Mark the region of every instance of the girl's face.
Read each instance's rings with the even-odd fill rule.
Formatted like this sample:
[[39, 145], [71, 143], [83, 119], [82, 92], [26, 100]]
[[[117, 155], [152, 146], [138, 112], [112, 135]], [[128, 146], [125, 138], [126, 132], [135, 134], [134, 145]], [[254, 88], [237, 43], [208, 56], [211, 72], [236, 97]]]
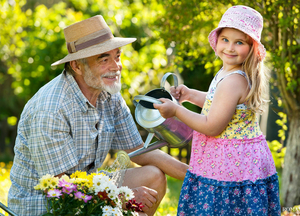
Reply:
[[222, 59], [223, 63], [223, 67], [228, 69], [233, 68], [240, 67], [245, 60], [249, 53], [251, 46], [251, 42], [252, 42], [251, 38], [244, 33], [236, 29], [232, 28], [225, 28], [223, 29], [222, 29], [218, 37], [216, 49], [217, 51], [217, 55]]

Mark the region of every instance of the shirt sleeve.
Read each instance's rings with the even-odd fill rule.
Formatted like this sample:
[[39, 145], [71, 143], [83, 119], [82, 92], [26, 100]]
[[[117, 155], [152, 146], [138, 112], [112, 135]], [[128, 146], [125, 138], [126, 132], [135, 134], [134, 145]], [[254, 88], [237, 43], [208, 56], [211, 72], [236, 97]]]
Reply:
[[115, 129], [116, 133], [114, 137], [112, 145], [112, 149], [130, 149], [138, 146], [142, 144], [143, 142], [130, 111], [123, 98], [120, 95], [120, 100], [117, 102], [120, 104], [117, 104], [115, 114]]
[[70, 132], [70, 128], [66, 120], [60, 115], [49, 112], [39, 111], [35, 115], [31, 122], [30, 137], [28, 141], [28, 145], [30, 150], [32, 159], [35, 163], [36, 169], [40, 177], [47, 174], [57, 175], [66, 171], [78, 164], [76, 149]]

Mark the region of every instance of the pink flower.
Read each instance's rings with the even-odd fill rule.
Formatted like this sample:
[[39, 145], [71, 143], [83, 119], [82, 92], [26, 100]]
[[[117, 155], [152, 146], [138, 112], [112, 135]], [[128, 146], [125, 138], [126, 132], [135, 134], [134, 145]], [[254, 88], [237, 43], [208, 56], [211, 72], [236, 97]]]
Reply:
[[209, 206], [206, 202], [203, 206], [203, 207], [206, 211], [209, 207]]
[[68, 187], [68, 188], [72, 186], [73, 185], [75, 185], [71, 183], [66, 181], [63, 179], [59, 181], [58, 186], [61, 187]]
[[240, 193], [239, 189], [235, 189], [234, 191], [234, 195], [239, 195]]
[[247, 188], [246, 191], [246, 195], [250, 195], [251, 193], [251, 189]]
[[91, 195], [87, 195], [79, 191], [74, 194], [76, 198], [81, 199], [86, 203], [88, 203], [86, 202], [92, 199], [92, 196]]
[[74, 183], [67, 182], [63, 179], [64, 180], [60, 180], [58, 186], [61, 187], [62, 187], [62, 191], [65, 193], [69, 194], [73, 192], [73, 191], [77, 191], [77, 185], [73, 184]]
[[184, 200], [188, 200], [189, 199], [189, 195], [187, 194], [185, 195], [184, 196]]
[[240, 213], [241, 209], [238, 207], [235, 208], [235, 213]]
[[81, 199], [84, 195], [84, 193], [83, 193], [79, 191], [74, 194], [75, 196], [75, 198]]
[[55, 197], [59, 198], [62, 194], [60, 190], [58, 189], [50, 189], [47, 193], [47, 197]]
[[265, 195], [266, 192], [265, 189], [261, 189], [260, 192], [261, 195]]

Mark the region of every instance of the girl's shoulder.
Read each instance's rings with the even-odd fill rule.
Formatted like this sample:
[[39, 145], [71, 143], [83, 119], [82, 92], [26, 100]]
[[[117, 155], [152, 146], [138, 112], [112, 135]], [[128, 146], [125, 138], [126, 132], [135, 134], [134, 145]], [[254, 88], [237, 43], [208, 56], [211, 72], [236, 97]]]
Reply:
[[247, 91], [248, 92], [251, 88], [251, 82], [250, 82], [248, 77], [245, 72], [240, 70], [237, 70], [227, 74], [219, 79], [216, 79], [214, 84], [216, 88], [221, 85], [224, 88], [228, 88], [233, 90], [234, 91], [238, 91], [240, 88], [241, 92], [243, 92]]
[[[241, 70], [238, 70], [234, 71], [217, 80], [216, 79], [217, 83], [217, 84], [226, 78], [236, 74], [238, 74], [242, 76], [247, 80], [248, 84], [250, 84], [249, 80], [245, 72]], [[216, 77], [217, 79], [217, 75], [218, 75], [217, 73]]]

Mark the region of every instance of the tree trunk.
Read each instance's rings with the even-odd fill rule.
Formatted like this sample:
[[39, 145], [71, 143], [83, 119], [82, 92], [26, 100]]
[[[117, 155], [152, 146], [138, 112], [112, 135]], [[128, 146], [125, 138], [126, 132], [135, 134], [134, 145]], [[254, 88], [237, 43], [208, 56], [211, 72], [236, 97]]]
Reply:
[[289, 125], [289, 131], [287, 143], [286, 152], [284, 160], [284, 165], [281, 184], [281, 190], [282, 204], [281, 202], [282, 207], [293, 207], [300, 204], [300, 111], [298, 110], [293, 113], [289, 117], [290, 124]]

